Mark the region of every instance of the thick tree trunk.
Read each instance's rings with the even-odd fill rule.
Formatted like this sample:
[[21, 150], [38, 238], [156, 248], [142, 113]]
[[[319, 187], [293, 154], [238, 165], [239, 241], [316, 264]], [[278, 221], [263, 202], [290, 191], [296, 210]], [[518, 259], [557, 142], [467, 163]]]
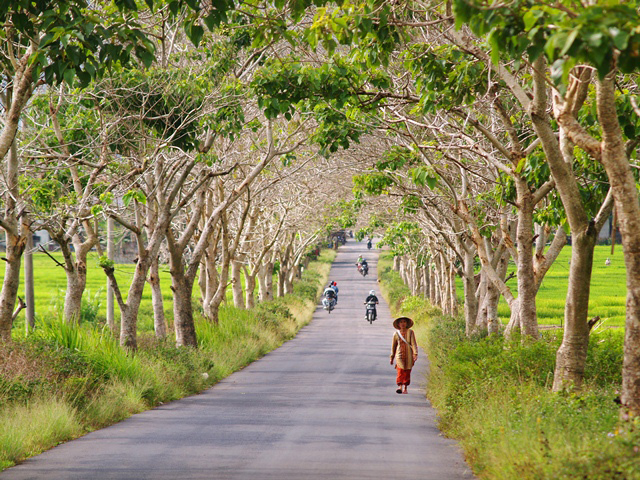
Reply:
[[537, 319], [536, 300], [536, 290], [533, 263], [533, 215], [534, 203], [528, 186], [524, 180], [515, 179], [518, 192], [518, 199], [519, 203], [517, 233], [517, 250], [518, 254], [517, 265], [518, 293], [518, 309], [520, 326], [524, 335], [537, 339], [539, 336]]
[[594, 250], [598, 233], [591, 223], [585, 232], [572, 232], [572, 250], [567, 297], [565, 307], [565, 326], [562, 344], [557, 352], [553, 386], [553, 391], [560, 391], [567, 387], [580, 388], [583, 378], [589, 340], [590, 327], [587, 321], [590, 287]]
[[421, 269], [422, 281], [422, 295], [425, 300], [428, 300], [430, 297], [430, 285], [429, 270], [427, 266], [423, 266]]
[[260, 288], [260, 301], [262, 302], [272, 300], [274, 296], [273, 293], [273, 275], [274, 263], [270, 261], [264, 264], [261, 268], [261, 272], [260, 277], [261, 277]]
[[164, 311], [164, 305], [159, 274], [159, 261], [157, 257], [151, 264], [150, 273], [148, 281], [151, 287], [152, 293], [152, 303], [154, 315], [154, 329], [156, 338], [163, 339], [167, 336], [167, 324]]
[[72, 324], [77, 324], [81, 321], [82, 299], [86, 284], [86, 265], [78, 261], [72, 271], [66, 270], [67, 282], [67, 289], [65, 295], [64, 312], [65, 322]]
[[246, 309], [253, 309], [255, 306], [255, 296], [256, 278], [256, 274], [250, 274], [245, 273], [246, 287], [245, 291], [246, 295]]
[[241, 309], [245, 309], [244, 295], [241, 278], [242, 266], [241, 262], [237, 260], [233, 260], [231, 264], [231, 274], [232, 290], [234, 305], [237, 308]]
[[285, 269], [284, 270], [284, 265], [281, 264], [280, 269], [278, 272], [277, 294], [278, 297], [283, 297], [285, 293], [285, 280], [287, 273]]
[[[5, 275], [3, 281], [3, 285], [0, 295], [0, 341], [11, 341], [11, 332], [13, 324], [13, 316], [20, 280], [21, 259], [27, 242], [27, 236], [32, 234], [25, 225], [21, 225], [16, 215], [17, 203], [19, 196], [18, 170], [19, 160], [17, 153], [17, 147], [13, 139], [15, 135], [15, 129], [10, 136], [11, 139], [4, 152], [0, 152], [0, 158], [4, 158], [10, 147], [10, 154], [6, 166], [5, 175], [7, 191], [5, 195], [5, 210], [2, 222], [6, 235]], [[16, 129], [20, 116], [19, 111], [16, 115], [5, 119], [5, 125], [0, 136], [0, 141], [11, 127], [10, 123], [14, 121]], [[16, 104], [15, 100], [11, 105], [12, 110]]]
[[598, 117], [603, 130], [602, 162], [607, 173], [613, 193], [622, 241], [626, 268], [627, 288], [625, 335], [621, 400], [623, 409], [635, 416], [640, 415], [640, 206], [635, 179], [626, 155], [626, 151], [617, 117], [614, 79], [611, 75], [597, 83], [597, 99]]
[[204, 314], [207, 319], [212, 323], [217, 325], [219, 322], [219, 312], [220, 306], [222, 302], [222, 298], [218, 299], [215, 299], [209, 302], [204, 310]]
[[197, 347], [197, 339], [193, 317], [192, 299], [193, 283], [188, 280], [184, 274], [177, 273], [172, 271], [172, 288], [174, 296], [173, 311], [174, 309], [174, 322], [176, 338], [176, 347], [184, 346]]
[[132, 350], [137, 349], [137, 322], [139, 309], [141, 302], [147, 275], [150, 264], [148, 257], [143, 259], [139, 258], [128, 293], [126, 302], [127, 308], [123, 311], [121, 307], [120, 345], [125, 348]]
[[284, 285], [284, 294], [293, 294], [294, 290], [293, 289], [293, 283], [294, 279], [298, 277], [298, 269], [297, 265], [293, 265], [288, 273], [285, 278]]
[[26, 238], [22, 236], [16, 236], [7, 232], [6, 239], [7, 237], [5, 272], [2, 287], [0, 294], [0, 340], [6, 342], [11, 341], [11, 331], [13, 323], [13, 313], [19, 287], [20, 281], [21, 258], [26, 245]]
[[393, 259], [393, 270], [396, 271], [400, 271], [401, 263], [401, 258], [398, 256], [394, 256]]

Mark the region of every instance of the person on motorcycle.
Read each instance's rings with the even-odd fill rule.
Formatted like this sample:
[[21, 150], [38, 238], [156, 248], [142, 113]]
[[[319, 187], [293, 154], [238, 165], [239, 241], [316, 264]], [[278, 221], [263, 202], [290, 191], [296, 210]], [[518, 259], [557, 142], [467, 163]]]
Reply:
[[372, 240], [373, 239], [369, 238], [367, 244], [367, 248], [370, 249], [372, 248]]
[[[371, 290], [365, 300], [364, 304], [366, 305], [371, 302], [375, 305], [379, 305], [379, 301], [376, 295], [374, 290]], [[373, 313], [374, 311], [374, 321], [377, 317], [377, 310], [374, 305]], [[365, 319], [367, 319], [366, 312], [365, 313]]]
[[359, 255], [359, 256], [356, 262], [356, 265], [361, 264], [364, 260], [362, 256], [363, 255]]
[[323, 306], [327, 309], [331, 303], [337, 304], [337, 295], [335, 291], [330, 284], [330, 285], [326, 287], [323, 293], [324, 298], [322, 302]]
[[333, 289], [335, 293], [335, 297], [336, 303], [336, 305], [338, 301], [338, 297], [339, 289], [337, 285], [337, 282], [333, 281], [331, 281], [329, 287]]
[[363, 259], [360, 264], [360, 269], [362, 270], [363, 276], [367, 274], [368, 272], [368, 264], [366, 259]]

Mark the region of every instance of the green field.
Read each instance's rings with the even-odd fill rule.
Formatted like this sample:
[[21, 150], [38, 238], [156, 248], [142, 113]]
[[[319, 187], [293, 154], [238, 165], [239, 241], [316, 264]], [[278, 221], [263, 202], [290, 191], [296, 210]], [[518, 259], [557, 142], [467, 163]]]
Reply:
[[[603, 326], [624, 326], [625, 318], [626, 284], [626, 272], [623, 255], [622, 246], [616, 245], [615, 255], [611, 256], [610, 252], [611, 246], [597, 246], [595, 251], [589, 308], [589, 317], [599, 316], [603, 321]], [[538, 321], [540, 325], [555, 325], [560, 326], [564, 320], [564, 310], [568, 285], [569, 261], [571, 254], [571, 246], [566, 246], [550, 269], [544, 279], [537, 297]], [[505, 300], [501, 298], [498, 310], [498, 314], [504, 323], [508, 323], [510, 312]], [[517, 280], [514, 276], [507, 284], [517, 295]], [[462, 281], [457, 278], [460, 303], [462, 301]], [[611, 258], [611, 266], [605, 266], [606, 258]], [[509, 272], [515, 271], [515, 264], [509, 267]]]
[[[41, 253], [33, 254], [36, 314], [36, 319], [46, 317], [57, 317], [62, 315], [66, 288], [66, 276], [64, 270], [45, 254]], [[103, 271], [98, 265], [98, 257], [95, 253], [89, 257], [87, 269], [87, 283], [84, 297], [84, 301], [97, 310], [97, 320], [102, 321], [106, 320], [106, 277]], [[144, 291], [143, 298], [140, 310], [138, 327], [140, 331], [153, 330], [153, 314], [151, 302], [151, 287], [147, 284]], [[168, 265], [161, 267], [160, 275], [163, 294], [165, 312], [167, 319], [173, 319], [173, 296], [170, 288], [171, 278]], [[121, 264], [116, 266], [116, 275], [125, 300], [127, 295], [129, 284], [133, 276], [135, 264]], [[14, 325], [14, 330], [24, 330], [24, 313], [21, 313]], [[199, 298], [200, 294], [199, 288], [196, 281], [193, 294], [194, 298]], [[120, 312], [117, 303], [115, 301], [115, 316], [118, 323]], [[62, 254], [53, 252], [53, 257], [62, 262]], [[21, 284], [19, 295], [24, 299], [24, 288], [21, 277]], [[230, 288], [227, 293], [228, 299], [233, 298]], [[0, 279], [4, 279], [4, 268], [0, 272]]]

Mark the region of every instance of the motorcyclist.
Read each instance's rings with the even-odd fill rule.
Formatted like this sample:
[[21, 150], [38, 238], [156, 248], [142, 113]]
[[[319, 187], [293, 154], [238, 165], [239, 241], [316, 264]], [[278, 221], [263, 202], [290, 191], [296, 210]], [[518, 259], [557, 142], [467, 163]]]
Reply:
[[337, 303], [337, 295], [331, 284], [330, 285], [326, 287], [323, 293], [324, 298], [322, 302], [324, 307], [328, 308], [331, 302], [335, 302], [336, 305]]
[[[375, 291], [371, 290], [365, 300], [364, 304], [372, 303], [375, 305], [378, 305], [379, 301], [377, 296], [375, 295]], [[373, 310], [374, 314], [374, 321], [377, 317], [377, 310], [374, 305], [374, 308]], [[367, 319], [366, 312], [365, 313], [365, 319]]]
[[333, 289], [335, 293], [335, 297], [336, 303], [336, 305], [338, 301], [338, 297], [339, 289], [337, 285], [337, 282], [333, 281], [331, 281], [329, 287]]
[[360, 268], [365, 272], [363, 272], [365, 276], [368, 272], [368, 264], [366, 259], [363, 259], [360, 263]]
[[367, 242], [367, 248], [370, 249], [372, 248], [372, 240], [370, 237]]

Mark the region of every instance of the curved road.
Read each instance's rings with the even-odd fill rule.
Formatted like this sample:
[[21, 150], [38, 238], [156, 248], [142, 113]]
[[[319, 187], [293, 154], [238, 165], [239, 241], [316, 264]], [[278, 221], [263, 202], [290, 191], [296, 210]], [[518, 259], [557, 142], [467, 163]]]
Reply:
[[[395, 371], [388, 363], [393, 330], [388, 307], [381, 296], [377, 321], [370, 325], [364, 319], [364, 299], [371, 288], [378, 292], [376, 280], [376, 254], [353, 240], [341, 248], [331, 271], [331, 279], [336, 280], [340, 289], [338, 307], [330, 315], [318, 308], [310, 325], [301, 330], [297, 337], [280, 348], [200, 394], [164, 405], [50, 450], [0, 474], [2, 480], [31, 479], [250, 479], [254, 480], [279, 479], [365, 479], [369, 480], [430, 479], [434, 480], [473, 478], [455, 443], [442, 437], [435, 424], [435, 413], [424, 398], [426, 359], [423, 351], [413, 372], [409, 395], [395, 394]], [[370, 261], [370, 275], [363, 279], [357, 272], [354, 264], [360, 252]]]

